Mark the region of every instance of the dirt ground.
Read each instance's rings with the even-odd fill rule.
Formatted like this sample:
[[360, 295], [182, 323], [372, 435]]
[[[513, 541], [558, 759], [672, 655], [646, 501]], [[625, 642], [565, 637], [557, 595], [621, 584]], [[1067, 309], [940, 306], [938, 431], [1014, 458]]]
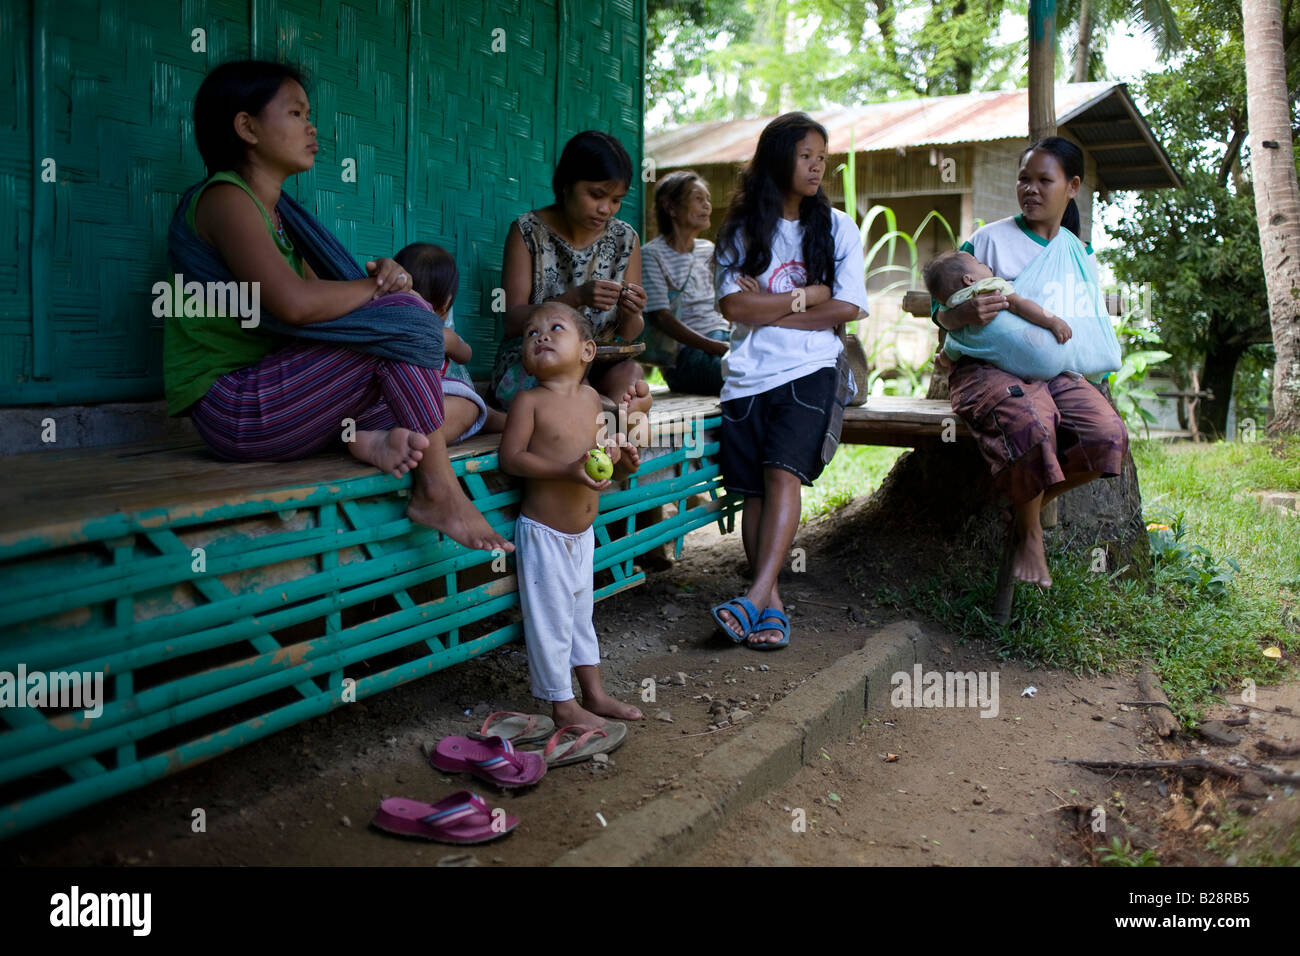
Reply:
[[[846, 536], [862, 547], [861, 504], [804, 527], [795, 545], [806, 549], [807, 570], [782, 584], [793, 622], [791, 649], [765, 655], [731, 645], [714, 633], [707, 608], [744, 590], [744, 562], [738, 533], [723, 537], [712, 527], [690, 535], [683, 559], [642, 586], [596, 605], [608, 689], [639, 704], [647, 715], [604, 768], [592, 763], [557, 769], [526, 791], [498, 791], [465, 775], [447, 777], [429, 766], [422, 750], [443, 735], [475, 730], [490, 710], [532, 710], [523, 648], [516, 644], [331, 713], [7, 842], [0, 849], [0, 861], [33, 865], [535, 865], [548, 863], [657, 794], [682, 788], [679, 779], [747, 720], [760, 720], [770, 705], [862, 641], [893, 614], [873, 605], [843, 546]], [[871, 712], [858, 732], [827, 747], [822, 760], [738, 814], [688, 862], [695, 864], [1073, 865], [1096, 862], [1095, 806], [1106, 810], [1106, 836], [1122, 835], [1136, 849], [1155, 848], [1164, 863], [1213, 864], [1220, 860], [1204, 849], [1210, 810], [1240, 809], [1252, 832], [1286, 834], [1300, 819], [1294, 790], [1274, 786], [1251, 798], [1217, 782], [1180, 800], [1180, 786], [1153, 776], [1107, 775], [1048, 761], [1058, 758], [1152, 760], [1167, 754], [1140, 711], [1118, 703], [1138, 696], [1129, 675], [1078, 676], [1001, 660], [978, 642], [963, 643], [926, 624], [940, 649], [926, 669], [999, 672], [999, 714], [985, 719], [976, 708], [891, 708]], [[519, 829], [497, 843], [464, 849], [382, 835], [367, 825], [381, 798], [398, 795], [433, 802], [466, 787], [521, 818]], [[1210, 747], [1214, 760], [1260, 758], [1247, 748], [1262, 733], [1295, 739], [1300, 720], [1260, 712], [1237, 748]], [[1300, 695], [1292, 685], [1279, 691], [1261, 687], [1257, 706], [1266, 710], [1281, 702], [1300, 714]], [[889, 569], [897, 586], [922, 563], [941, 559], [930, 553]], [[739, 716], [739, 723], [713, 731], [712, 702]], [[655, 680], [655, 701], [638, 701], [646, 677]], [[791, 827], [797, 809], [805, 810], [806, 831]], [[1294, 774], [1297, 760], [1273, 761]]]
[[[997, 718], [984, 718], [975, 708], [874, 708], [857, 733], [824, 749], [820, 759], [767, 797], [746, 807], [688, 861], [692, 865], [809, 865], [1066, 866], [1095, 864], [1099, 852], [1116, 835], [1137, 851], [1152, 850], [1163, 865], [1221, 865], [1223, 860], [1206, 849], [1227, 809], [1247, 818], [1258, 813], [1251, 830], [1278, 838], [1279, 848], [1300, 824], [1300, 801], [1291, 788], [1273, 787], [1252, 795], [1217, 780], [1202, 787], [1166, 783], [1160, 776], [1100, 773], [1053, 760], [1147, 761], [1202, 755], [1218, 764], [1261, 759], [1248, 745], [1268, 733], [1295, 738], [1300, 722], [1284, 715], [1256, 714], [1239, 747], [1194, 744], [1180, 748], [1160, 742], [1141, 711], [1118, 702], [1136, 699], [1134, 680], [1119, 674], [1081, 678], [1055, 670], [1033, 670], [992, 659], [976, 645], [966, 645], [929, 662], [936, 670], [1000, 670], [1001, 704]], [[1285, 700], [1300, 715], [1300, 685], [1262, 690], [1256, 705], [1269, 709]], [[1278, 762], [1283, 772], [1296, 773], [1295, 759]], [[1037, 689], [1033, 697], [1020, 696], [1029, 686]], [[806, 827], [796, 827], [800, 808]]]

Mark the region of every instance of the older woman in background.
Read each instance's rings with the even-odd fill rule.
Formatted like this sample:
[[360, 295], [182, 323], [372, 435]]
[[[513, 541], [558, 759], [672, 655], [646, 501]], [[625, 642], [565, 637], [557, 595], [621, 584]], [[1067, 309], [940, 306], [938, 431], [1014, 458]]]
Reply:
[[645, 315], [649, 321], [644, 338], [647, 348], [642, 360], [661, 367], [666, 384], [674, 391], [694, 394], [719, 395], [723, 380], [721, 362], [727, 352], [730, 335], [728, 322], [716, 309], [712, 259], [714, 244], [698, 236], [710, 226], [711, 203], [707, 183], [692, 170], [679, 170], [664, 177], [656, 187], [654, 207], [659, 234], [642, 248], [642, 283], [646, 293]]

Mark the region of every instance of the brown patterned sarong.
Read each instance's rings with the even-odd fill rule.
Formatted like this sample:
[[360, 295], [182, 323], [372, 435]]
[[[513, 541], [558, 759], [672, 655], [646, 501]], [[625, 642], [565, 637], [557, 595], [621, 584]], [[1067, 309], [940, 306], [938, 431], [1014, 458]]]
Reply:
[[1123, 421], [1104, 395], [1087, 380], [1064, 373], [1048, 381], [1028, 382], [986, 363], [969, 359], [959, 362], [948, 376], [952, 409], [969, 425], [1000, 489], [1016, 504], [1022, 504], [1074, 474], [1095, 472], [1109, 478], [1118, 475], [1129, 441]]

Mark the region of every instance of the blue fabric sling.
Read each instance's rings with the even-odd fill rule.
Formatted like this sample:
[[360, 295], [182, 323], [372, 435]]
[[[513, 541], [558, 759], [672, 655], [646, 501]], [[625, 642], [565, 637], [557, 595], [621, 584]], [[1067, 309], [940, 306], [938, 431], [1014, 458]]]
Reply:
[[[407, 297], [381, 297], [364, 307], [328, 321], [299, 325], [283, 322], [262, 308], [258, 331], [342, 346], [357, 351], [428, 368], [441, 369], [444, 359], [442, 322], [434, 312], [411, 303]], [[285, 229], [297, 250], [319, 278], [342, 281], [366, 278], [366, 274], [334, 235], [293, 198], [283, 191], [277, 205]], [[188, 189], [176, 209], [168, 233], [169, 255], [175, 269], [186, 281], [231, 282], [236, 280], [218, 253], [187, 226], [185, 213], [194, 194], [206, 180]]]
[[1121, 366], [1121, 352], [1102, 294], [1089, 262], [1084, 244], [1069, 230], [1063, 228], [1014, 281], [1016, 293], [1062, 318], [1071, 327], [1072, 339], [1059, 344], [1051, 332], [1003, 310], [986, 327], [970, 326], [948, 332], [943, 348], [950, 358], [965, 356], [984, 361], [1028, 381], [1051, 379], [1064, 372], [1075, 372], [1096, 383]]

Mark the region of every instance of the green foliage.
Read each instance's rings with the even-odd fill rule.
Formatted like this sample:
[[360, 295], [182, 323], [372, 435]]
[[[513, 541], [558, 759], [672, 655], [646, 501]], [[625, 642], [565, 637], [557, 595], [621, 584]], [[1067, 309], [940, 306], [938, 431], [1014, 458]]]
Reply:
[[1156, 867], [1160, 865], [1155, 852], [1149, 849], [1140, 852], [1135, 849], [1128, 840], [1116, 836], [1111, 839], [1110, 844], [1098, 851], [1098, 860], [1101, 866], [1116, 867]]
[[754, 29], [755, 19], [747, 0], [646, 0], [646, 96], [648, 104], [667, 102], [676, 116], [682, 114], [688, 97], [684, 80], [705, 73], [705, 59], [709, 56], [711, 43], [720, 37], [747, 37]]
[[[861, 243], [868, 244], [871, 229], [877, 218], [883, 216], [887, 230], [864, 255], [867, 282], [880, 275], [900, 273], [904, 276], [873, 294], [878, 300], [899, 295], [921, 282], [918, 264], [918, 240], [931, 221], [944, 229], [953, 248], [958, 247], [952, 228], [942, 215], [933, 210], [924, 217], [913, 234], [897, 229], [897, 216], [890, 207], [878, 204], [869, 209], [860, 226]], [[918, 365], [911, 365], [897, 349], [897, 334], [911, 322], [906, 315], [900, 315], [893, 325], [871, 343], [864, 343], [864, 350], [869, 367], [868, 380], [863, 384], [869, 395], [898, 395], [922, 397], [927, 393], [929, 375], [932, 370], [932, 356]], [[856, 223], [855, 156], [851, 141], [847, 160], [837, 168], [843, 179], [846, 212]], [[909, 265], [896, 265], [893, 261], [897, 246], [901, 241], [909, 252]], [[888, 369], [890, 376], [882, 374], [882, 361], [893, 354]], [[872, 264], [883, 251], [885, 264], [873, 269]], [[850, 334], [858, 334], [857, 322], [847, 325]]]
[[1242, 421], [1250, 419], [1262, 425], [1267, 419], [1272, 399], [1272, 376], [1274, 371], [1275, 355], [1271, 342], [1248, 347], [1239, 358], [1233, 393], [1236, 404], [1236, 420], [1239, 428]]
[[[807, 109], [878, 101], [901, 96], [939, 95], [1000, 88], [1009, 83], [1022, 84], [1026, 39], [1000, 40], [1003, 12], [1020, 12], [1004, 0], [874, 0], [873, 4], [816, 0], [647, 0], [647, 102], [667, 105], [671, 124], [777, 113], [792, 108]], [[687, 88], [687, 81], [702, 75], [708, 78], [711, 91], [697, 102]]]
[[[1230, 442], [1172, 445], [1137, 441], [1131, 446], [1147, 508], [1181, 512], [1207, 554], [1181, 539], [1192, 563], [1207, 560], [1214, 570], [1206, 579], [1182, 580], [1172, 561], [1144, 576], [1129, 568], [1093, 572], [1090, 552], [1049, 551], [1052, 589], [1018, 588], [1012, 624], [1001, 628], [989, 618], [995, 573], [987, 564], [955, 562], [913, 587], [906, 601], [960, 634], [991, 640], [1001, 654], [1076, 671], [1103, 671], [1153, 660], [1177, 717], [1186, 723], [1202, 719], [1203, 708], [1218, 695], [1237, 698], [1247, 677], [1263, 685], [1289, 674], [1288, 665], [1262, 657], [1264, 646], [1286, 647], [1288, 657], [1300, 651], [1300, 550], [1295, 547], [1294, 519], [1261, 508], [1244, 492], [1264, 488], [1300, 491], [1300, 443]], [[1221, 590], [1211, 582], [1226, 567], [1234, 568], [1231, 585]], [[1251, 555], [1239, 571], [1214, 554]]]
[[1185, 540], [1188, 532], [1184, 518], [1186, 512], [1180, 511], [1165, 523], [1155, 522], [1148, 525], [1148, 536], [1153, 559], [1153, 569], [1157, 582], [1181, 585], [1191, 592], [1216, 601], [1224, 596], [1234, 576], [1242, 570], [1233, 558], [1215, 559], [1210, 550], [1199, 544], [1191, 544]]
[[880, 485], [904, 450], [873, 446], [841, 445], [817, 482], [803, 494], [801, 520], [805, 521], [835, 512], [852, 501], [855, 497], [869, 495]]
[[[1186, 188], [1122, 194], [1110, 201], [1124, 212], [1110, 232], [1118, 245], [1104, 254], [1121, 283], [1150, 284], [1154, 329], [1171, 355], [1170, 370], [1176, 383], [1186, 388], [1193, 368], [1209, 369], [1233, 365], [1245, 349], [1253, 357], [1240, 371], [1257, 376], [1273, 362], [1267, 300], [1245, 138], [1247, 127], [1240, 5], [1222, 0], [1177, 0], [1175, 7], [1186, 46], [1174, 69], [1148, 75], [1133, 88], [1137, 99]], [[1300, 7], [1291, 10], [1289, 73], [1293, 85], [1300, 82]], [[1216, 396], [1215, 403], [1202, 403], [1206, 428], [1222, 430], [1227, 396]], [[1243, 386], [1258, 412], [1259, 377]]]
[[1243, 867], [1300, 867], [1300, 829], [1284, 816], [1277, 820], [1261, 821], [1259, 826], [1251, 825], [1250, 819], [1237, 810], [1225, 806], [1206, 814], [1219, 823], [1217, 830], [1206, 838], [1205, 849], [1222, 858], [1236, 857], [1235, 865]]
[[1151, 329], [1130, 325], [1122, 318], [1115, 331], [1125, 352], [1121, 368], [1109, 377], [1109, 388], [1116, 407], [1131, 434], [1136, 433], [1138, 424], [1149, 435], [1149, 425], [1156, 420], [1155, 416], [1138, 403], [1142, 400], [1154, 401], [1157, 397], [1154, 391], [1142, 386], [1149, 368], [1171, 358], [1170, 352], [1144, 347], [1160, 343], [1159, 335]]
[[[1092, 23], [1093, 43], [1089, 60], [1089, 80], [1101, 79], [1102, 56], [1096, 40], [1120, 24], [1126, 22], [1139, 25], [1155, 45], [1161, 60], [1169, 59], [1183, 43], [1175, 11], [1167, 0], [1087, 0]], [[1057, 11], [1058, 32], [1067, 27], [1077, 28], [1083, 4], [1081, 0], [1062, 0]], [[1071, 53], [1072, 64], [1077, 57], [1077, 46]]]
[[[864, 255], [867, 282], [883, 277], [898, 277], [871, 294], [875, 299], [899, 298], [905, 292], [922, 286], [918, 247], [920, 238], [933, 222], [935, 229], [942, 228], [952, 249], [958, 245], [954, 232], [944, 216], [933, 209], [926, 214], [912, 233], [899, 229], [896, 215], [890, 207], [878, 204], [869, 209], [860, 226], [861, 242], [867, 247], [872, 227], [881, 218], [886, 231], [870, 245]], [[923, 397], [926, 393], [929, 373], [932, 369], [932, 356], [918, 366], [910, 365], [897, 349], [897, 332], [911, 323], [907, 315], [900, 315], [893, 327], [887, 330], [873, 343], [863, 346], [871, 369], [866, 387], [870, 395], [890, 394]], [[894, 262], [900, 243], [908, 254], [906, 264]], [[881, 367], [888, 356], [892, 376], [887, 378], [881, 375]], [[878, 257], [883, 261], [880, 265], [874, 265]]]

